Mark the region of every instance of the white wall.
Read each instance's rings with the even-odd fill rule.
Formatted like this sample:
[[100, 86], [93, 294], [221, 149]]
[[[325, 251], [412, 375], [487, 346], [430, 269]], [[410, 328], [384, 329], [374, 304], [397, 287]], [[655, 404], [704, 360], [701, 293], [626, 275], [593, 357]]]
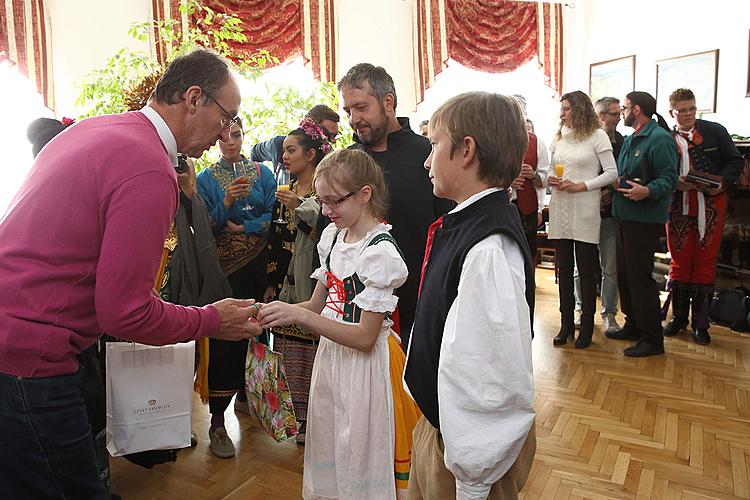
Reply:
[[102, 65], [121, 48], [127, 47], [149, 51], [148, 44], [141, 44], [128, 36], [128, 29], [132, 23], [149, 21], [151, 1], [145, 0], [105, 1], [99, 0], [45, 0], [50, 20], [52, 60], [54, 80], [56, 113], [58, 117], [73, 116], [74, 103], [80, 91], [79, 84], [88, 73]]
[[415, 103], [413, 53], [412, 45], [413, 31], [413, 0], [380, 0], [376, 2], [365, 0], [335, 0], [339, 47], [337, 58], [337, 81], [355, 64], [365, 62], [384, 67], [394, 80], [398, 100], [396, 113], [400, 116], [413, 116]]
[[[716, 113], [703, 115], [705, 119], [723, 123], [731, 133], [750, 135], [750, 98], [745, 98], [748, 70], [748, 33], [750, 26], [750, 1], [744, 0], [680, 0], [676, 1], [648, 0], [576, 0], [574, 9], [564, 8], [564, 91], [582, 90], [588, 93], [589, 64], [636, 54], [635, 87], [655, 95], [657, 60], [711, 50], [719, 48], [719, 63]], [[664, 118], [671, 123], [669, 116]]]

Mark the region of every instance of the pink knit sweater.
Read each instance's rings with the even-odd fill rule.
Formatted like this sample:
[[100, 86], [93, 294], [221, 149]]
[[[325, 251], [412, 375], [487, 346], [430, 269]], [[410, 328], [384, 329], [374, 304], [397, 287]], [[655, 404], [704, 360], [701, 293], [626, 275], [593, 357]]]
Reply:
[[135, 112], [87, 119], [69, 128], [51, 141], [39, 154], [26, 180], [0, 222], [0, 373], [27, 377], [45, 377], [73, 373], [78, 369], [75, 355], [92, 344], [102, 333], [147, 344], [160, 345], [200, 338], [217, 332], [220, 320], [214, 307], [182, 307], [163, 302], [152, 293], [166, 235], [178, 204], [178, 188], [173, 167], [155, 128], [142, 113]]

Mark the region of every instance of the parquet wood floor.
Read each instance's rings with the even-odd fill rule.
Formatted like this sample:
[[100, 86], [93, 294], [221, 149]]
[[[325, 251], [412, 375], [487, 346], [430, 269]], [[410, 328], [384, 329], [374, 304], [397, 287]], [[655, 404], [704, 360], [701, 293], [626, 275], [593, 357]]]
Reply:
[[[608, 340], [601, 334], [598, 315], [594, 341], [590, 349], [553, 348], [551, 340], [559, 328], [558, 297], [552, 271], [538, 269], [534, 351], [538, 446], [534, 465], [522, 496], [526, 499], [667, 499], [750, 498], [750, 336], [714, 326], [711, 330], [713, 340], [709, 347], [698, 346], [685, 334], [665, 340], [667, 355], [642, 359], [625, 358], [621, 351], [629, 344]], [[238, 449], [237, 458], [222, 461], [208, 451], [208, 411], [195, 399], [193, 423], [201, 441], [196, 449], [181, 450], [177, 462], [147, 470], [120, 459], [111, 459], [114, 490], [126, 500], [147, 499], [292, 499], [300, 497], [304, 448], [292, 442], [275, 444], [248, 415], [227, 412], [228, 430]]]

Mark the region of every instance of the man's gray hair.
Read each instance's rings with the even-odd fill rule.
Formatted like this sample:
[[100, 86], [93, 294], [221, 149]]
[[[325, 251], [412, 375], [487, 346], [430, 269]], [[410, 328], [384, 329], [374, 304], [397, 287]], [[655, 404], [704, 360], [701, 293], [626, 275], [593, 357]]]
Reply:
[[355, 88], [356, 89], [365, 90], [364, 82], [368, 82], [370, 90], [369, 93], [375, 97], [382, 103], [388, 93], [392, 94], [394, 102], [393, 108], [395, 113], [397, 100], [396, 92], [394, 82], [392, 78], [383, 67], [377, 66], [367, 63], [361, 63], [352, 67], [342, 79], [337, 84], [338, 91]]
[[613, 97], [604, 97], [597, 100], [594, 105], [595, 110], [597, 113], [602, 112], [608, 112], [609, 108], [612, 104], [620, 104], [620, 99]]
[[231, 76], [228, 64], [223, 58], [214, 52], [206, 49], [198, 49], [190, 53], [175, 59], [171, 62], [158, 82], [153, 92], [152, 97], [156, 102], [166, 104], [175, 104], [182, 100], [186, 90], [193, 86], [198, 86], [206, 93], [216, 98]]

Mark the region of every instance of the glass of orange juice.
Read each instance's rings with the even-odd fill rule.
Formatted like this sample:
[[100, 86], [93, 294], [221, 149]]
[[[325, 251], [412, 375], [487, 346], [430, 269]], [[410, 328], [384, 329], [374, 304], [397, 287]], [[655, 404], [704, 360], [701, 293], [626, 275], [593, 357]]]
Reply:
[[[277, 191], [286, 191], [290, 190], [291, 175], [289, 171], [282, 162], [279, 168], [276, 175], [277, 179]], [[281, 224], [286, 224], [287, 222], [285, 218], [285, 205], [281, 202], [278, 218], [274, 222]]]
[[565, 169], [564, 164], [560, 163], [556, 163], [555, 166], [555, 174], [558, 178], [562, 179], [564, 172]]

